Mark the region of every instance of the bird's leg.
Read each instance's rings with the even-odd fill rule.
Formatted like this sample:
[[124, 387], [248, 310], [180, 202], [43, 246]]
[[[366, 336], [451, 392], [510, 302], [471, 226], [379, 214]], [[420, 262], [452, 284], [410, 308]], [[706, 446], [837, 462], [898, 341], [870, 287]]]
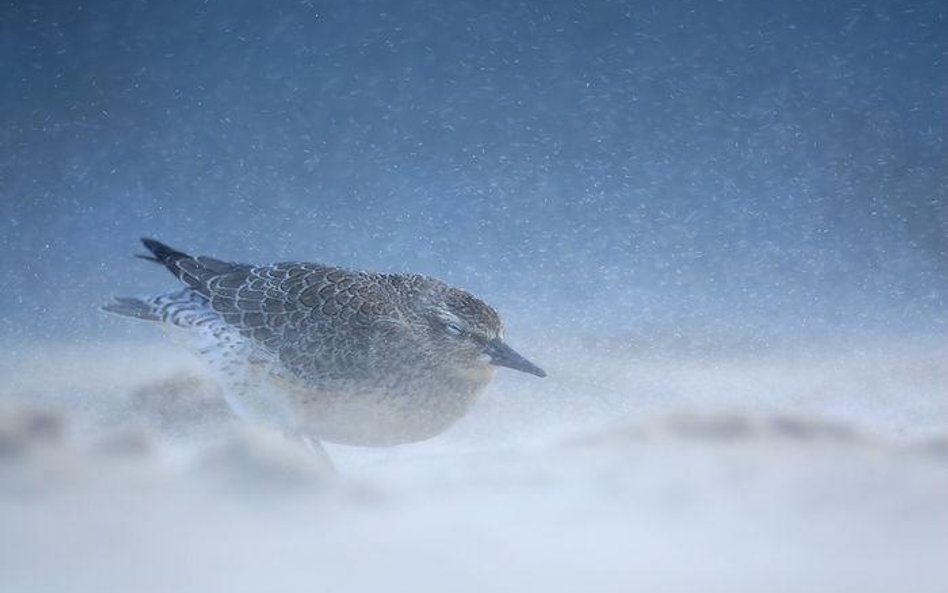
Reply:
[[311, 438], [305, 434], [301, 434], [300, 437], [305, 446], [309, 449], [324, 466], [330, 469], [333, 473], [337, 473], [336, 468], [325, 449], [319, 441]]

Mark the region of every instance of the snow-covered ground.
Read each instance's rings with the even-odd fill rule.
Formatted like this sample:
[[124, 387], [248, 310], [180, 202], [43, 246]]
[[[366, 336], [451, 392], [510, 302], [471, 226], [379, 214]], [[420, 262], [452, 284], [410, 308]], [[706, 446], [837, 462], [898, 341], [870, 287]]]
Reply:
[[577, 341], [522, 348], [551, 372], [546, 381], [502, 371], [478, 407], [453, 430], [428, 442], [383, 450], [327, 446], [339, 472], [332, 476], [296, 444], [246, 429], [231, 419], [194, 361], [170, 347], [135, 344], [6, 350], [0, 368], [0, 590], [5, 591], [501, 591], [599, 591], [940, 592], [948, 583], [948, 342], [920, 338], [775, 348], [657, 344], [633, 347], [614, 341]]

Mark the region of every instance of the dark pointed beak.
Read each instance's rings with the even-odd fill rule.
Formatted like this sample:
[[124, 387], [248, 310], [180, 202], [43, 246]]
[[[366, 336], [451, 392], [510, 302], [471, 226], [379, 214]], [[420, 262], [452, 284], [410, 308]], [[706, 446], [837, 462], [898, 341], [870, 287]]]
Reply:
[[485, 352], [490, 358], [490, 363], [494, 365], [507, 367], [516, 370], [532, 374], [541, 377], [546, 377], [547, 373], [516, 352], [499, 338], [496, 338], [489, 341], [485, 348]]

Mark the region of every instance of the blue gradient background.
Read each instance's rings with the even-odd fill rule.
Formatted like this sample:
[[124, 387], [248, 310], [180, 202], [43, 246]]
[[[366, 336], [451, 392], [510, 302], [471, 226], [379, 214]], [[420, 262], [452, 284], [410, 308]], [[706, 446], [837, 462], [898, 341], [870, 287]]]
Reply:
[[4, 3], [0, 8], [0, 298], [3, 341], [102, 338], [136, 333], [138, 327], [94, 312], [112, 294], [148, 294], [174, 286], [171, 278], [129, 257], [140, 235], [154, 236], [187, 251], [256, 262], [303, 259], [365, 268], [428, 273], [473, 290], [504, 312], [513, 335], [632, 335], [701, 332], [765, 340], [945, 331], [948, 276], [948, 20], [943, 2], [736, 2], [338, 1]]

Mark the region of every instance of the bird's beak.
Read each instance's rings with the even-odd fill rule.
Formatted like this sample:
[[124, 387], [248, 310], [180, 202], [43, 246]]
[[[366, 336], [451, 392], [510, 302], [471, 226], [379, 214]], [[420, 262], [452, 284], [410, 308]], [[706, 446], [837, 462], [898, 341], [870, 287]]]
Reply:
[[486, 346], [485, 352], [490, 358], [490, 364], [506, 367], [535, 375], [539, 377], [546, 377], [547, 373], [535, 365], [516, 352], [499, 338], [496, 338], [489, 341]]

